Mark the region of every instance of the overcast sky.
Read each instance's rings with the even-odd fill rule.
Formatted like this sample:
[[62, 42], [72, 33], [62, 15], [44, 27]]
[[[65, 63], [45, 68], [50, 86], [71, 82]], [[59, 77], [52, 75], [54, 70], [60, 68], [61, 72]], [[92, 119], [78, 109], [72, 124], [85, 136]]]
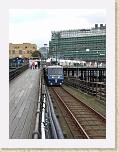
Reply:
[[92, 26], [93, 28], [96, 23], [101, 24], [106, 24], [106, 14], [105, 10], [101, 9], [100, 10], [94, 9], [73, 9], [75, 10], [67, 9], [38, 9], [13, 9], [9, 10], [9, 42], [12, 43], [33, 43], [37, 44], [38, 48], [44, 46], [44, 44], [49, 44], [49, 40], [51, 40], [51, 31], [67, 30], [72, 29], [91, 28]]

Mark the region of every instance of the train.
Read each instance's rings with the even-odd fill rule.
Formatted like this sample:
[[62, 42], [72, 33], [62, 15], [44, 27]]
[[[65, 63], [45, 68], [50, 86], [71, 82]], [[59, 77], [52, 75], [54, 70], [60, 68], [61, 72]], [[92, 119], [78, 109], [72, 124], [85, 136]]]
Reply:
[[63, 84], [64, 80], [63, 67], [58, 65], [53, 65], [51, 66], [47, 66], [44, 70], [44, 77], [46, 82], [48, 86], [57, 86], [55, 85], [59, 86]]
[[25, 61], [21, 58], [17, 57], [10, 59], [9, 60], [10, 63], [14, 63], [18, 64], [19, 63], [23, 63]]
[[28, 63], [29, 59], [27, 58], [16, 57], [14, 58], [9, 59], [9, 66], [13, 66], [11, 67], [16, 66], [14, 67], [19, 66], [20, 66], [24, 64], [24, 63]]

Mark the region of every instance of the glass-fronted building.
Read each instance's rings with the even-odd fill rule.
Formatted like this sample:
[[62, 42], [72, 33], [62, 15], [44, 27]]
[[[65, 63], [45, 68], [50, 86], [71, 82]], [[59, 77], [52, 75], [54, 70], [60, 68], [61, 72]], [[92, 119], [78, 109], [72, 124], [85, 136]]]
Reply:
[[63, 59], [78, 59], [88, 61], [93, 61], [97, 60], [104, 61], [106, 60], [106, 25], [100, 24], [99, 28], [97, 23], [96, 25], [95, 23], [95, 27], [90, 29], [83, 29], [71, 30], [57, 31], [53, 31], [52, 34], [51, 40], [49, 43], [49, 53], [50, 57], [58, 58]]

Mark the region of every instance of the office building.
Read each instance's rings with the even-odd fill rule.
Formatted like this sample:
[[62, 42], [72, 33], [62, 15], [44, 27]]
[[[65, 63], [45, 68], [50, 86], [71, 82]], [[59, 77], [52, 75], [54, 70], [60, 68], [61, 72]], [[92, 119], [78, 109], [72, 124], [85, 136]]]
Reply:
[[79, 60], [77, 59], [88, 61], [96, 61], [94, 60], [105, 61], [106, 59], [106, 25], [100, 24], [101, 25], [95, 24], [95, 27], [90, 29], [81, 29], [71, 30], [57, 31], [53, 31], [52, 34], [51, 40], [49, 43], [49, 53], [50, 57], [54, 57], [58, 59], [68, 59]]

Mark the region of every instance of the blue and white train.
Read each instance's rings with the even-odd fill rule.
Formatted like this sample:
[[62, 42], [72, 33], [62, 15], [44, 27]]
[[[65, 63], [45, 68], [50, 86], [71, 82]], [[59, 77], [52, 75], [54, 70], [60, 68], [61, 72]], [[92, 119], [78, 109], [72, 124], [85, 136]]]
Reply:
[[52, 66], [47, 66], [45, 69], [45, 70], [44, 74], [46, 82], [49, 86], [58, 85], [62, 85], [62, 84], [64, 81], [63, 67], [58, 65], [54, 65]]

